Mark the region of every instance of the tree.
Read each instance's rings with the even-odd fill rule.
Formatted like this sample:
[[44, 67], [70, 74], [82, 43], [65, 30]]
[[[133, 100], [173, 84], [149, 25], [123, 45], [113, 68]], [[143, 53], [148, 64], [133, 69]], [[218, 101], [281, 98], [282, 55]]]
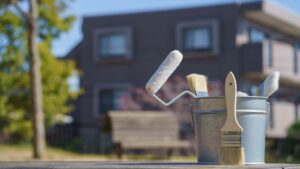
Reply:
[[[66, 79], [71, 75], [75, 67], [74, 62], [55, 59], [50, 51], [53, 40], [69, 29], [74, 20], [74, 16], [62, 16], [67, 7], [67, 2], [60, 0], [31, 0], [23, 1], [9, 0], [0, 3], [0, 37], [4, 39], [0, 45], [0, 79], [1, 77], [0, 90], [1, 94], [0, 99], [0, 121], [4, 122], [1, 128], [7, 133], [19, 139], [21, 138], [25, 140], [31, 137], [30, 127], [33, 127], [34, 158], [43, 158], [45, 143], [44, 118], [47, 126], [55, 123], [55, 115], [67, 113], [71, 110], [70, 106], [66, 104], [69, 99], [77, 97], [78, 93], [71, 93], [68, 88]], [[28, 4], [29, 8], [27, 11], [21, 7]], [[39, 54], [41, 55], [42, 63], [40, 63], [40, 58]], [[30, 119], [32, 119], [32, 123], [29, 123]], [[42, 66], [40, 73], [40, 65]], [[43, 112], [45, 112], [45, 119], [43, 113]], [[16, 120], [19, 123], [15, 124]]]
[[[191, 105], [193, 101], [191, 97], [186, 95], [175, 102], [169, 106], [165, 106], [160, 103], [147, 93], [144, 87], [139, 87], [135, 86], [130, 90], [129, 94], [124, 96], [120, 98], [120, 102], [119, 109], [122, 110], [147, 110], [166, 111], [170, 111], [175, 113], [179, 121], [180, 125], [181, 134], [186, 138], [191, 139], [193, 136], [193, 126], [191, 126], [192, 122]], [[158, 92], [156, 95], [166, 102], [172, 99], [185, 90], [189, 90], [187, 80], [183, 77], [179, 75], [174, 75], [176, 76], [171, 76]], [[224, 86], [223, 82], [215, 79], [208, 81], [208, 91], [211, 96], [220, 96], [224, 95]]]
[[23, 16], [27, 20], [28, 40], [28, 48], [30, 68], [31, 94], [31, 107], [33, 115], [32, 119], [32, 123], [34, 136], [33, 140], [34, 154], [34, 158], [41, 158], [44, 156], [45, 146], [45, 129], [44, 122], [43, 105], [42, 88], [40, 70], [40, 58], [39, 53], [36, 42], [38, 34], [38, 27], [36, 22], [38, 18], [38, 8], [36, 0], [29, 0], [29, 15], [24, 14]]

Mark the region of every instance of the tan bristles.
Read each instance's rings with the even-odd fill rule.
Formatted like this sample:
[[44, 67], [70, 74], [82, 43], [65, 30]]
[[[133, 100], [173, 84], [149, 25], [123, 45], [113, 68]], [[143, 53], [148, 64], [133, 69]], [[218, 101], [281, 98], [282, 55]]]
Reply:
[[207, 93], [207, 80], [206, 76], [197, 74], [191, 74], [187, 76], [186, 77], [191, 91], [197, 95], [197, 93], [204, 92], [202, 93]]
[[195, 93], [194, 82], [194, 78], [192, 77], [196, 74], [191, 74], [187, 76], [186, 77], [186, 78], [188, 82], [189, 87], [192, 92]]
[[242, 147], [223, 147], [222, 145], [221, 149], [220, 160], [220, 164], [225, 165], [243, 165], [245, 160], [244, 148]]

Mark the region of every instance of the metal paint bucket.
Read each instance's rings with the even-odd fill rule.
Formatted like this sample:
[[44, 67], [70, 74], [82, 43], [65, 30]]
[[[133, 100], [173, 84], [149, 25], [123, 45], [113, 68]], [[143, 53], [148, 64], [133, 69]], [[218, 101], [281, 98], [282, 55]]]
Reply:
[[[225, 121], [226, 106], [224, 97], [209, 97], [203, 98], [195, 99], [192, 107], [192, 113], [195, 130], [196, 149], [198, 161], [198, 163], [207, 164], [218, 164], [221, 145], [221, 134], [220, 130], [222, 127]], [[242, 144], [244, 148], [245, 152], [245, 160], [246, 164], [264, 164], [265, 152], [265, 139], [266, 119], [269, 107], [269, 103], [267, 102], [267, 98], [263, 97], [248, 96], [246, 97], [237, 97], [237, 112], [238, 120], [243, 129], [242, 138]]]

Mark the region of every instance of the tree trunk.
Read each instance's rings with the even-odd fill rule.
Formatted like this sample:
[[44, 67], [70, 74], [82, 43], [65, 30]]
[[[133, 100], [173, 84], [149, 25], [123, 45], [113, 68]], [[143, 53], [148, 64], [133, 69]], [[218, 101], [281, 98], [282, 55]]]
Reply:
[[32, 113], [33, 135], [33, 157], [40, 159], [44, 157], [45, 147], [45, 130], [44, 126], [43, 107], [42, 88], [40, 68], [40, 58], [37, 43], [36, 43], [38, 32], [37, 20], [38, 18], [38, 7], [37, 0], [29, 0], [30, 6], [28, 21], [28, 43], [29, 53], [30, 65], [31, 87], [31, 91]]

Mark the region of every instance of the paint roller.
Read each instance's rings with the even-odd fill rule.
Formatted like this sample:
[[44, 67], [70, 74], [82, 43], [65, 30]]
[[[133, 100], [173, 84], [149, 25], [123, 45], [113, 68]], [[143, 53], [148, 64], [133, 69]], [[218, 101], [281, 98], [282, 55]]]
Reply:
[[170, 52], [166, 58], [159, 67], [156, 71], [148, 81], [145, 87], [149, 94], [151, 95], [161, 103], [166, 106], [168, 106], [184, 95], [187, 94], [195, 98], [197, 97], [192, 93], [189, 91], [185, 91], [181, 93], [167, 103], [166, 103], [160, 99], [160, 98], [155, 95], [157, 92], [167, 80], [170, 76], [175, 70], [179, 65], [182, 60], [183, 56], [182, 55], [178, 50], [173, 50], [175, 51]]

